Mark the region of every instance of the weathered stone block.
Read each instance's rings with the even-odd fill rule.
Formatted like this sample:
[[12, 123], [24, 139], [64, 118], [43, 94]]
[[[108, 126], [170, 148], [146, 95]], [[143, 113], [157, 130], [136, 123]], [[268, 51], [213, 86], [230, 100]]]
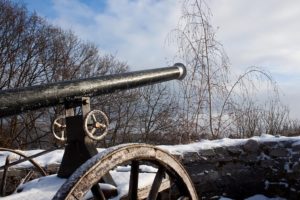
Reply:
[[191, 163], [196, 161], [198, 162], [203, 160], [207, 160], [207, 159], [199, 155], [198, 152], [190, 152], [186, 153], [183, 155], [184, 159], [183, 158], [182, 163]]
[[240, 148], [236, 146], [231, 146], [227, 148], [227, 152], [228, 151], [230, 155], [234, 155], [237, 156], [241, 154], [242, 152], [243, 154], [243, 150]]
[[286, 148], [291, 148], [293, 143], [295, 142], [288, 140], [287, 141], [283, 141], [279, 142], [279, 146]]
[[289, 184], [287, 182], [283, 182], [281, 181], [279, 182], [266, 182], [266, 187], [265, 185], [266, 190], [270, 195], [287, 196], [289, 192]]
[[191, 174], [197, 174], [201, 173], [205, 171], [213, 170], [217, 170], [218, 168], [217, 169], [217, 164], [215, 163], [191, 163], [189, 164], [184, 164], [187, 171]]
[[251, 162], [251, 164], [255, 163], [259, 160], [257, 155], [252, 153], [251, 154], [247, 154], [243, 155], [240, 156], [239, 161], [250, 164]]
[[263, 150], [277, 147], [278, 146], [278, 142], [274, 141], [268, 141], [261, 144]]
[[298, 162], [294, 164], [292, 168], [293, 172], [296, 173], [300, 173], [300, 164]]
[[237, 159], [230, 156], [226, 156], [220, 157], [223, 155], [218, 155], [220, 156], [216, 161], [218, 164], [218, 166], [222, 166], [227, 163], [232, 162], [233, 162]]
[[293, 153], [290, 157], [290, 161], [296, 163], [294, 162], [299, 162], [300, 160], [300, 153]]
[[225, 164], [221, 169], [220, 168], [222, 175], [227, 175], [229, 173], [233, 175], [233, 176], [239, 174], [240, 172], [241, 171], [246, 170], [247, 166], [246, 166], [241, 163], [229, 163]]
[[214, 150], [215, 149], [206, 149], [204, 150], [200, 150], [199, 153], [201, 156], [210, 157], [217, 155], [216, 154]]
[[295, 152], [300, 152], [300, 143], [298, 142], [294, 143], [291, 147], [292, 151]]
[[250, 139], [243, 145], [243, 147], [244, 151], [249, 152], [258, 152], [259, 147], [259, 143], [257, 141]]
[[280, 148], [274, 148], [270, 150], [269, 155], [269, 156], [274, 157], [286, 157], [288, 154], [289, 153], [286, 148], [282, 148], [278, 147]]
[[270, 159], [271, 160], [262, 160], [259, 162], [261, 167], [264, 168], [271, 168], [273, 165], [274, 167], [275, 161]]
[[216, 147], [218, 148], [214, 148], [214, 150], [216, 154], [225, 156], [228, 155], [227, 148], [228, 147]]

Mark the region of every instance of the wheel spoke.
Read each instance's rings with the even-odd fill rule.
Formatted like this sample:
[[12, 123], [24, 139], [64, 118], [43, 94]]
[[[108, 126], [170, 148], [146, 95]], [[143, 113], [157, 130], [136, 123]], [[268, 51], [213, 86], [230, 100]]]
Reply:
[[100, 186], [97, 184], [93, 186], [92, 187], [91, 189], [94, 199], [99, 200], [106, 200], [106, 199], [102, 191], [101, 190]]
[[106, 124], [99, 123], [99, 127], [105, 129], [107, 127]]
[[96, 128], [93, 128], [91, 131], [92, 134], [94, 134], [96, 130]]
[[148, 196], [147, 200], [156, 200], [158, 195], [160, 186], [164, 177], [165, 173], [164, 167], [160, 166], [157, 172], [155, 177], [150, 191]]
[[94, 120], [94, 121], [96, 124], [97, 120], [94, 114], [91, 115], [93, 120]]
[[56, 121], [53, 123], [58, 126], [60, 129], [62, 126], [62, 125]]
[[138, 186], [138, 181], [139, 169], [139, 165], [138, 161], [134, 160], [133, 159], [131, 166], [130, 179], [129, 184], [129, 188], [128, 195], [130, 200], [137, 200]]
[[64, 140], [65, 139], [64, 135], [65, 135], [63, 130], [62, 132], [61, 130], [61, 139]]
[[190, 198], [185, 196], [182, 196], [177, 199], [179, 200], [190, 200]]

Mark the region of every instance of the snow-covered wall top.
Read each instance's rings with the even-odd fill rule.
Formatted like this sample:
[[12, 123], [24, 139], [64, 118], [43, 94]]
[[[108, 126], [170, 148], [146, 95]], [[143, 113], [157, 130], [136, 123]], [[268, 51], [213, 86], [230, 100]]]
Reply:
[[[182, 155], [188, 154], [192, 152], [198, 152], [202, 150], [214, 149], [217, 148], [222, 147], [239, 146], [244, 145], [247, 141], [252, 140], [259, 142], [257, 143], [278, 142], [288, 141], [293, 142], [293, 146], [300, 146], [300, 136], [294, 137], [287, 137], [281, 136], [279, 137], [265, 134], [261, 136], [256, 136], [249, 139], [235, 139], [225, 138], [217, 140], [202, 140], [199, 142], [189, 144], [179, 145], [160, 145], [160, 147], [170, 152], [171, 154], [184, 156]], [[38, 157], [38, 158], [33, 159], [41, 165], [45, 167], [52, 164], [60, 164], [63, 154], [64, 150], [56, 150], [46, 154]], [[11, 162], [20, 159], [20, 156], [10, 152], [0, 152], [0, 166], [4, 165], [7, 156], [10, 155]], [[36, 150], [24, 151], [18, 150], [28, 156], [36, 154], [44, 150], [38, 149]], [[24, 162], [16, 166], [22, 168], [31, 166], [30, 162]], [[98, 149], [99, 152], [104, 149]]]

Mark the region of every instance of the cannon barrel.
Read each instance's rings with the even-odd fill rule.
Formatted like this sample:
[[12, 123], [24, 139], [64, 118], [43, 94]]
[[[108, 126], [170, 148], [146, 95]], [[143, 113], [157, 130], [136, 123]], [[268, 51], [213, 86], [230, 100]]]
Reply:
[[0, 91], [0, 118], [3, 117], [21, 113], [28, 110], [33, 110], [41, 108], [63, 104], [70, 99], [78, 97], [90, 97], [105, 94], [112, 93], [115, 91], [124, 90], [138, 87], [162, 82], [174, 79], [183, 79], [186, 73], [185, 65], [177, 63], [170, 67], [161, 68], [146, 70], [124, 73], [122, 74], [110, 75], [74, 80], [60, 82], [13, 89], [4, 90]]

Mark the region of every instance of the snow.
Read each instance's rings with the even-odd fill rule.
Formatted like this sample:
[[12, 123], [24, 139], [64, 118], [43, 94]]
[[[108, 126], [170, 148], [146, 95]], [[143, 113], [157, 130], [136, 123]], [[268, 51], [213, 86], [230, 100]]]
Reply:
[[23, 191], [19, 193], [15, 193], [9, 196], [5, 197], [1, 199], [12, 200], [34, 199], [36, 200], [48, 199], [52, 199], [52, 198], [56, 192], [60, 187], [66, 180], [67, 179], [63, 179], [59, 178], [55, 175], [49, 175], [51, 176], [42, 177], [38, 179], [36, 179], [18, 187], [17, 190], [21, 190]]
[[[60, 164], [64, 151], [65, 150], [59, 149], [57, 150], [56, 150], [33, 159], [35, 161], [40, 165], [44, 167], [51, 164]], [[3, 151], [4, 152], [0, 152], [0, 166], [4, 165], [6, 157], [9, 156], [10, 162], [11, 163], [20, 159], [23, 159], [23, 157], [11, 152], [7, 152]], [[26, 155], [26, 156], [30, 156], [41, 152], [45, 150], [33, 150], [25, 151], [17, 150], [20, 152]], [[33, 167], [32, 166], [32, 164], [28, 161], [24, 161], [26, 162], [23, 162], [14, 166], [14, 167], [19, 168]]]
[[[198, 152], [199, 150], [216, 148], [220, 147], [229, 146], [242, 145], [248, 141], [250, 139], [238, 139], [222, 138], [224, 139], [212, 140], [202, 140], [199, 142], [183, 145], [160, 145], [159, 147], [168, 151], [172, 154], [183, 154], [186, 152]], [[270, 142], [274, 141], [275, 142], [289, 140], [295, 141], [292, 145], [299, 144], [300, 144], [300, 136], [293, 137], [277, 136], [270, 135], [266, 134], [264, 134], [260, 136], [255, 136], [251, 138], [249, 138], [258, 142]]]
[[[157, 168], [155, 168], [151, 166], [144, 165], [140, 165], [139, 167], [139, 171], [141, 172], [148, 173], [155, 173], [157, 172]], [[129, 172], [131, 168], [129, 165], [127, 166], [117, 166], [115, 170], [118, 172]]]
[[298, 142], [294, 142], [292, 145], [292, 146], [296, 146], [300, 145], [300, 141], [296, 141]]
[[[16, 190], [21, 192], [15, 193], [9, 196], [1, 198], [4, 200], [21, 200], [26, 199], [43, 200], [52, 199], [55, 194], [62, 185], [66, 180], [58, 177], [56, 174], [39, 178], [19, 186]], [[111, 171], [111, 174], [117, 185], [118, 192], [118, 196], [112, 199], [117, 200], [123, 195], [127, 194], [129, 186], [130, 168], [129, 166], [129, 171], [123, 172]], [[139, 173], [139, 188], [142, 188], [152, 183], [156, 174], [147, 172], [145, 173]], [[101, 182], [100, 187], [106, 189], [110, 188], [114, 188], [114, 186], [107, 184], [102, 184]], [[87, 199], [93, 196], [90, 192], [84, 197]]]
[[[248, 139], [238, 139], [222, 138], [224, 139], [212, 140], [202, 140], [198, 142], [189, 144], [179, 145], [163, 145], [157, 146], [173, 154], [178, 154], [182, 155], [186, 152], [198, 152], [199, 150], [216, 148], [219, 147], [239, 145], [246, 143]], [[38, 157], [34, 159], [37, 163], [44, 167], [51, 164], [60, 164], [64, 151], [61, 149], [59, 149]], [[295, 146], [300, 144], [300, 136], [291, 137], [279, 136], [281, 137], [264, 134], [261, 136], [255, 136], [249, 139], [255, 140], [259, 142], [263, 142], [282, 141], [289, 140], [296, 141], [291, 145]], [[22, 157], [13, 153], [4, 151], [0, 153], [0, 166], [4, 165], [6, 157], [10, 155], [11, 162], [16, 161]], [[24, 151], [18, 150], [28, 156], [33, 155], [44, 150], [36, 150]], [[31, 162], [26, 161], [15, 166], [20, 168], [32, 166]], [[98, 149], [98, 152], [101, 152], [105, 149]]]
[[[59, 178], [55, 175], [50, 175], [50, 176], [39, 178], [19, 186], [17, 190], [22, 191], [22, 192], [13, 194], [7, 197], [1, 198], [6, 200], [41, 199], [51, 199], [64, 182], [66, 179]], [[195, 143], [183, 145], [160, 145], [159, 147], [173, 154], [184, 154], [187, 152], [198, 152], [198, 150], [215, 148], [225, 146], [243, 145], [249, 139], [235, 139], [223, 138], [225, 139], [213, 140], [202, 140]], [[111, 173], [117, 185], [119, 195], [126, 194], [128, 190], [128, 183], [130, 172], [130, 166], [119, 166], [114, 170]], [[33, 159], [42, 166], [45, 167], [52, 164], [60, 164], [63, 154], [63, 149], [59, 149]], [[139, 187], [143, 187], [152, 184], [157, 169], [150, 166], [143, 165], [140, 166], [139, 181]], [[269, 135], [263, 135], [250, 138], [259, 142], [281, 141], [290, 140], [294, 141], [293, 145], [300, 145], [300, 136], [296, 137], [273, 136]], [[0, 152], [0, 166], [4, 165], [6, 158], [9, 154], [11, 162], [15, 161], [22, 158], [14, 153], [2, 151], [4, 152]], [[250, 197], [246, 200], [283, 200], [283, 198], [269, 198], [260, 194]], [[32, 150], [28, 151], [20, 151], [28, 156], [41, 152], [42, 150]], [[33, 166], [27, 161], [14, 166], [20, 168], [29, 167]], [[220, 200], [230, 200], [229, 198], [221, 197]], [[101, 187], [111, 187], [106, 185], [101, 185]], [[99, 153], [104, 149], [98, 149]], [[266, 183], [266, 188], [270, 183]], [[87, 194], [89, 197], [91, 194]]]
[[284, 198], [278, 197], [270, 198], [260, 194], [256, 194], [258, 195], [255, 195], [251, 197], [244, 199], [247, 200], [286, 200]]
[[[41, 166], [44, 167], [46, 167], [52, 164], [60, 164], [63, 156], [64, 150], [62, 149], [58, 149], [53, 151], [37, 157], [32, 159], [36, 162]], [[9, 156], [10, 162], [11, 163], [20, 159], [23, 159], [23, 157], [11, 152], [4, 151], [0, 151], [0, 166], [3, 166], [5, 163], [6, 157]], [[31, 156], [41, 152], [45, 150], [39, 149], [36, 150], [30, 150], [26, 151], [18, 150], [17, 151], [22, 153], [26, 155], [27, 156]], [[24, 161], [26, 162], [23, 162], [13, 166], [13, 167], [20, 168], [32, 167], [33, 165], [28, 161]], [[97, 148], [98, 152], [102, 152], [104, 149]]]
[[[111, 171], [111, 174], [116, 183], [118, 187], [118, 196], [113, 199], [116, 200], [120, 198], [122, 196], [128, 193], [129, 184], [130, 172], [123, 172]], [[139, 182], [138, 187], [141, 188], [145, 187], [151, 184], [152, 184], [153, 181], [155, 176], [155, 173], [139, 173]]]
[[[280, 197], [276, 197], [270, 198], [265, 196], [261, 194], [256, 194], [258, 195], [255, 195], [245, 199], [246, 200], [285, 200], [285, 199]], [[218, 200], [232, 200], [232, 199], [224, 197], [222, 197]]]

